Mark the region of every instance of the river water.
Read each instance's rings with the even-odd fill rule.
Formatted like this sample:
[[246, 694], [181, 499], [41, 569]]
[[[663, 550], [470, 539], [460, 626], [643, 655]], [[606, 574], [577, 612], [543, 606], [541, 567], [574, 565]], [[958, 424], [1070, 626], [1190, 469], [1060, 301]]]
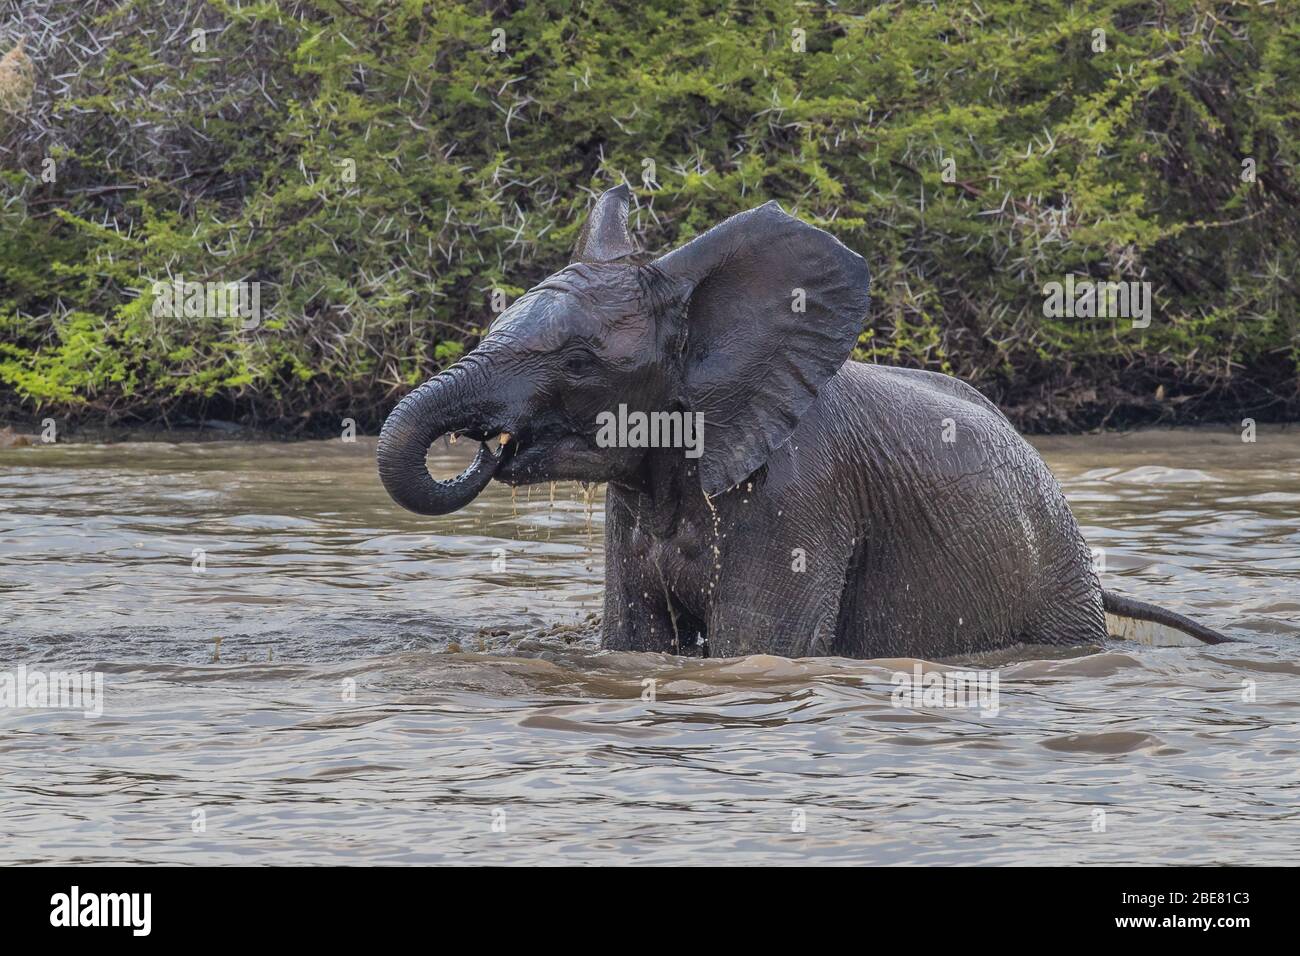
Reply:
[[[952, 863], [1295, 863], [1300, 852], [1300, 430], [1262, 429], [1251, 444], [1232, 429], [1048, 438], [1036, 442], [1063, 484], [1091, 544], [1104, 552], [1106, 586], [1191, 614], [1242, 642], [1218, 647], [1156, 648], [1123, 642], [1064, 653], [1025, 649], [963, 664], [998, 674], [997, 710], [893, 705], [893, 676], [916, 662], [776, 659], [705, 660], [600, 652], [594, 619], [602, 600], [601, 496], [568, 483], [517, 493], [495, 484], [464, 512], [430, 520], [401, 512], [375, 478], [373, 442], [60, 445], [0, 450], [0, 672], [100, 674], [102, 715], [46, 707], [0, 708], [0, 861], [204, 863]], [[434, 470], [452, 474], [464, 461], [464, 445], [434, 451]]]

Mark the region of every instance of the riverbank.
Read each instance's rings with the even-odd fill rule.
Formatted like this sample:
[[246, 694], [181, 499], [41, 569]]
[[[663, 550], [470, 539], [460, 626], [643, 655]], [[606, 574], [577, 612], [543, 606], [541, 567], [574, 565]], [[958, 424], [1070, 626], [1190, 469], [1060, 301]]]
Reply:
[[[149, 420], [109, 422], [88, 416], [48, 414], [0, 414], [0, 449], [29, 442], [42, 444], [41, 433], [53, 418], [58, 443], [184, 442], [239, 441], [255, 442], [320, 440], [351, 435], [377, 434], [384, 417], [372, 412], [359, 420], [327, 415], [261, 420], [255, 424], [222, 418], [195, 418], [183, 415], [171, 420]], [[1235, 403], [1222, 403], [1206, 408], [1207, 402], [1115, 393], [1112, 404], [1106, 407], [1094, 403], [1085, 417], [1072, 418], [1067, 411], [1073, 406], [1058, 396], [1046, 396], [1031, 405], [1003, 409], [1011, 421], [1025, 436], [1087, 434], [1177, 429], [1241, 432], [1249, 419], [1258, 426], [1284, 427], [1300, 423], [1300, 415], [1286, 403], [1276, 402], [1261, 409]]]
[[[198, 425], [169, 428], [158, 425], [125, 426], [85, 425], [59, 432], [55, 445], [111, 445], [137, 443], [203, 444], [229, 442], [277, 444], [326, 441], [340, 436], [283, 432], [272, 429], [255, 429], [227, 422], [210, 422]], [[1240, 422], [1205, 422], [1192, 425], [1170, 425], [1148, 424], [1130, 428], [1105, 428], [1073, 433], [1063, 432], [1025, 433], [1025, 437], [1038, 444], [1057, 439], [1088, 435], [1132, 436], [1142, 435], [1209, 434], [1240, 438], [1244, 430]], [[41, 438], [39, 423], [14, 425], [0, 422], [0, 450], [47, 445]], [[1256, 434], [1269, 433], [1286, 434], [1300, 429], [1300, 423], [1290, 422], [1277, 423], [1262, 421], [1256, 424]], [[373, 440], [374, 435], [358, 434], [354, 437], [361, 440]]]
[[[1068, 0], [995, 4], [974, 15], [963, 5], [876, 6], [871, 12], [777, 0], [762, 15], [717, 13], [717, 4], [680, 0], [670, 16], [646, 18], [636, 6], [595, 1], [561, 12], [539, 5], [444, 0], [412, 13], [401, 6], [298, 11], [295, 5], [127, 4], [103, 22], [87, 20], [82, 0], [29, 0], [0, 30], [0, 53], [23, 63], [23, 81], [0, 124], [0, 408], [65, 421], [175, 425], [180, 419], [227, 421], [292, 437], [338, 434], [345, 418], [372, 434], [398, 396], [472, 348], [500, 310], [569, 262], [595, 195], [619, 182], [632, 187], [631, 239], [647, 258], [666, 254], [734, 215], [772, 201], [863, 255], [872, 270], [872, 304], [856, 355], [868, 361], [948, 372], [984, 391], [1023, 432], [1074, 432], [1113, 426], [1300, 419], [1300, 186], [1296, 182], [1300, 73], [1276, 67], [1294, 59], [1295, 12], [1285, 4], [1238, 5], [1211, 19], [1195, 0], [1171, 0], [1153, 18], [1110, 9], [1082, 16]], [[240, 61], [163, 40], [199, 23]], [[1139, 296], [1101, 299], [1097, 283], [1123, 283]], [[774, 26], [798, 24], [795, 50]], [[788, 286], [804, 287], [797, 257]], [[488, 36], [510, 38], [484, 56]]]

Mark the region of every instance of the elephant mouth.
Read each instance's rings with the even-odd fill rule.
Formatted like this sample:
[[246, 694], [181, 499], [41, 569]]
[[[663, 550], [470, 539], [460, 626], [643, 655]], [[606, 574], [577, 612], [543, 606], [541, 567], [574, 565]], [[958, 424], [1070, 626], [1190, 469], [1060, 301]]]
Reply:
[[568, 430], [555, 426], [533, 428], [522, 426], [513, 434], [503, 453], [495, 475], [496, 480], [511, 484], [527, 484], [544, 480], [554, 471], [557, 458], [576, 451], [585, 444], [580, 437]]
[[481, 468], [489, 469], [492, 478], [511, 484], [523, 484], [542, 480], [553, 469], [555, 457], [587, 450], [590, 443], [578, 433], [559, 424], [549, 424], [533, 427], [526, 424], [514, 424], [505, 426], [496, 425], [458, 429], [446, 435], [449, 445], [464, 439], [479, 442], [480, 450], [473, 463], [462, 474], [461, 478]]
[[[420, 421], [420, 397], [404, 399], [390, 415], [381, 433], [377, 453], [380, 477], [387, 491], [398, 504], [418, 514], [441, 515], [466, 507], [493, 479], [515, 486], [570, 479], [590, 481], [603, 480], [607, 468], [593, 438], [585, 437], [559, 418], [548, 418], [537, 423], [519, 424], [514, 415], [448, 422], [446, 418]], [[479, 443], [473, 461], [456, 476], [437, 480], [427, 470], [426, 451], [439, 440], [446, 448], [463, 440]]]
[[[587, 436], [564, 423], [546, 422], [535, 425], [516, 423], [508, 428], [484, 428], [466, 429], [453, 434], [482, 443], [480, 454], [491, 456], [486, 463], [492, 470], [492, 479], [511, 485], [526, 485], [550, 480], [587, 479], [592, 472], [602, 470], [601, 456], [594, 444], [594, 437]], [[473, 465], [466, 471], [473, 471]]]
[[513, 450], [510, 443], [517, 442], [518, 434], [505, 426], [497, 427], [488, 427], [479, 428], [464, 428], [450, 431], [444, 436], [452, 445], [461, 439], [468, 439], [487, 446], [497, 458], [510, 454]]
[[474, 461], [455, 480], [462, 479], [479, 468], [485, 468], [490, 477], [496, 477], [507, 462], [514, 458], [519, 449], [519, 434], [504, 428], [468, 428], [450, 431], [443, 436], [446, 445], [453, 446], [463, 440], [476, 442], [480, 445]]
[[465, 427], [449, 430], [441, 438], [444, 447], [462, 447], [465, 441], [478, 442], [479, 449], [472, 463], [448, 482], [452, 484], [465, 483], [478, 476], [514, 484], [522, 484], [545, 479], [543, 473], [552, 470], [554, 457], [592, 449], [591, 442], [576, 431], [557, 423], [549, 423], [535, 427], [524, 424], [494, 424]]

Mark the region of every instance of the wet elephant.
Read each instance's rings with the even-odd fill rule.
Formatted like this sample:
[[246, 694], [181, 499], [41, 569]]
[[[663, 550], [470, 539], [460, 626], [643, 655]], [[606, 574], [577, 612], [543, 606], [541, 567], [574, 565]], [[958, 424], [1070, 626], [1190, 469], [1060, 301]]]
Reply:
[[[573, 263], [537, 285], [497, 318], [475, 350], [407, 395], [388, 416], [379, 441], [381, 479], [395, 501], [418, 514], [443, 514], [465, 506], [493, 479], [514, 485], [569, 479], [607, 482], [604, 647], [614, 649], [741, 654], [941, 657], [1014, 645], [1097, 642], [1137, 622], [1217, 642], [1222, 636], [1174, 613], [1102, 591], [1078, 526], [1052, 473], [994, 405], [971, 387], [947, 375], [850, 361], [870, 305], [867, 263], [833, 236], [786, 214], [775, 201], [734, 216], [672, 252], [648, 261], [637, 254], [627, 228], [630, 192], [620, 185], [599, 197], [580, 236]], [[449, 482], [432, 479], [424, 461], [432, 441], [449, 432], [483, 442], [468, 470]], [[702, 422], [702, 441], [687, 441], [694, 422]], [[499, 454], [487, 443], [500, 435]]]

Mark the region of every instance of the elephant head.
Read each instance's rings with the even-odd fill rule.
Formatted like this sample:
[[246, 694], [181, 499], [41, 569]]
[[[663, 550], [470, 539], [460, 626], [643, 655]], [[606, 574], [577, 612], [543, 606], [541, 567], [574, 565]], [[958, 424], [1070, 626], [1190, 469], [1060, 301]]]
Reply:
[[[596, 441], [598, 415], [624, 405], [630, 411], [703, 413], [704, 438], [698, 473], [704, 492], [712, 496], [748, 478], [790, 435], [822, 386], [849, 357], [869, 307], [869, 274], [865, 261], [829, 234], [787, 215], [775, 201], [734, 216], [652, 263], [640, 263], [627, 226], [630, 191], [621, 185], [600, 196], [579, 238], [573, 262], [526, 293], [495, 320], [475, 350], [407, 395], [387, 417], [378, 444], [378, 467], [384, 486], [397, 503], [420, 514], [443, 514], [466, 506], [493, 477], [512, 485], [564, 479], [634, 482], [648, 454], [682, 454], [671, 450], [602, 446]], [[424, 460], [433, 441], [450, 432], [483, 442], [471, 466], [451, 481], [434, 480]], [[486, 442], [500, 434], [501, 452], [495, 455]]]

